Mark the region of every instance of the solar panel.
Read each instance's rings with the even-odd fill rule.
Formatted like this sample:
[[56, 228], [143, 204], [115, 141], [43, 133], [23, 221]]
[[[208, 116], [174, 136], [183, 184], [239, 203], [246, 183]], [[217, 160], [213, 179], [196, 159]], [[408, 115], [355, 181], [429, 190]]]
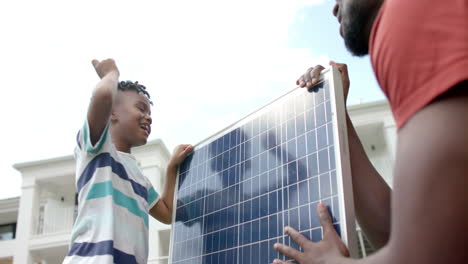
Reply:
[[198, 263], [214, 263], [243, 264], [272, 263], [274, 258], [286, 259], [272, 248], [276, 241], [300, 249], [283, 231], [285, 225], [292, 226], [314, 242], [322, 239], [322, 231], [315, 208], [319, 202], [325, 203], [332, 215], [335, 228], [350, 249], [352, 255], [356, 253], [355, 227], [346, 131], [346, 124], [340, 75], [334, 67], [322, 72], [321, 82], [309, 90], [297, 88], [218, 133], [196, 145], [194, 151], [179, 168], [171, 244], [170, 261], [175, 264]]

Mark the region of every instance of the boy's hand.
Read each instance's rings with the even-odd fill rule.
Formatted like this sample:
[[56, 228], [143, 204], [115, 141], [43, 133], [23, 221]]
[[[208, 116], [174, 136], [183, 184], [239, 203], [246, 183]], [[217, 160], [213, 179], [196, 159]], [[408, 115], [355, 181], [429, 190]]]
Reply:
[[175, 168], [179, 166], [187, 156], [189, 154], [193, 151], [193, 146], [189, 144], [180, 144], [182, 145], [178, 145], [174, 150], [173, 153], [169, 162], [169, 166]]
[[167, 167], [166, 176], [166, 181], [161, 199], [162, 202], [158, 202], [150, 211], [151, 215], [160, 221], [166, 224], [170, 224], [172, 221], [174, 193], [175, 191], [175, 185], [178, 167], [183, 161], [193, 150], [193, 146], [188, 144], [181, 144], [176, 147], [173, 152]]
[[[317, 65], [314, 67], [309, 68], [295, 83], [302, 88], [307, 87], [305, 88], [310, 88], [318, 83], [321, 71], [325, 69], [322, 65]], [[338, 69], [341, 74], [342, 80], [343, 90], [345, 101], [346, 102], [350, 85], [350, 81], [348, 75], [347, 64], [337, 63], [333, 61], [330, 61], [330, 65], [334, 66]]]
[[119, 71], [113, 59], [108, 59], [101, 61], [94, 59], [93, 61], [92, 59], [92, 64], [94, 67], [96, 71], [96, 72], [101, 79], [105, 76], [110, 73], [113, 73], [119, 76]]

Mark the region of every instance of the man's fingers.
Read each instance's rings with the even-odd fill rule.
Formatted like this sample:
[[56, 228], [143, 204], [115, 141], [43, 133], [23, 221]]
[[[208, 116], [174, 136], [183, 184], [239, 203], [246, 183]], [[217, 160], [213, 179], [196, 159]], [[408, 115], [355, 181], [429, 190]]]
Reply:
[[302, 87], [307, 87], [309, 84], [311, 79], [310, 76], [311, 71], [315, 68], [312, 67], [310, 68], [306, 69], [308, 70], [303, 74], [303, 82], [304, 82]]
[[297, 84], [298, 85], [302, 88], [304, 88], [306, 85], [309, 72], [312, 69], [310, 68], [298, 79]]
[[290, 261], [292, 260], [284, 261], [279, 259], [275, 259], [273, 262], [273, 264], [287, 264], [296, 263], [298, 262]]
[[296, 85], [301, 86], [299, 87], [303, 88], [305, 87], [310, 88], [314, 85], [319, 81], [320, 74], [324, 67], [320, 65], [317, 65], [308, 69], [307, 70], [296, 82]]
[[304, 86], [301, 86], [301, 83], [305, 83], [304, 80], [304, 75], [303, 75], [296, 81], [296, 85], [300, 86], [302, 87]]
[[314, 85], [318, 83], [321, 71], [325, 70], [323, 69], [325, 68], [321, 65], [316, 65], [310, 72], [308, 75], [308, 76], [310, 79], [310, 81], [307, 81], [307, 88], [311, 88]]
[[347, 74], [348, 72], [347, 65], [345, 64], [337, 64], [337, 69], [343, 74]]
[[298, 245], [303, 248], [304, 248], [306, 244], [311, 242], [304, 236], [298, 232], [298, 231], [291, 227], [287, 226], [286, 228], [285, 226], [285, 233], [289, 235], [296, 243]]
[[330, 61], [330, 65], [335, 66], [341, 74], [341, 75], [344, 80], [349, 82], [349, 78], [347, 64], [339, 63], [333, 62], [335, 61]]
[[317, 211], [320, 221], [321, 224], [323, 228], [324, 237], [329, 235], [330, 233], [331, 232], [336, 232], [333, 227], [332, 219], [327, 208], [325, 204], [321, 203], [319, 203], [317, 207]]
[[295, 260], [300, 261], [299, 259], [301, 256], [302, 252], [299, 251], [293, 248], [292, 248], [280, 243], [275, 243], [274, 245], [274, 249], [280, 253], [286, 256]]
[[347, 73], [347, 64], [341, 63], [337, 63], [333, 61], [330, 61], [330, 65], [335, 66], [339, 71], [343, 73]]
[[296, 85], [297, 85], [302, 88], [306, 87], [309, 88], [318, 83], [321, 71], [325, 68], [321, 65], [317, 65], [314, 67], [312, 67], [308, 69], [307, 70], [297, 81], [296, 79]]
[[343, 79], [349, 80], [348, 73], [347, 65], [345, 64], [337, 64], [337, 68], [340, 72], [342, 76]]

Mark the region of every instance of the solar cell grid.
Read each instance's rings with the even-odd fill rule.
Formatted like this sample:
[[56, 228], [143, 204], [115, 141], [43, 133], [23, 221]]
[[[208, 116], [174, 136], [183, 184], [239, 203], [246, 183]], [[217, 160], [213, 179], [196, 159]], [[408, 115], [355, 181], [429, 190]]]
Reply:
[[292, 226], [314, 241], [319, 241], [323, 235], [316, 214], [316, 207], [319, 202], [325, 203], [332, 213], [336, 229], [340, 231], [340, 199], [335, 156], [334, 129], [332, 114], [332, 102], [330, 94], [330, 79], [325, 78], [323, 82], [316, 86], [310, 91], [298, 89], [240, 121], [217, 135], [201, 143], [180, 167], [177, 191], [177, 205], [173, 227], [171, 263], [271, 263], [274, 258], [285, 258], [273, 250], [273, 243], [280, 242], [299, 249], [300, 248], [283, 233], [284, 225]]

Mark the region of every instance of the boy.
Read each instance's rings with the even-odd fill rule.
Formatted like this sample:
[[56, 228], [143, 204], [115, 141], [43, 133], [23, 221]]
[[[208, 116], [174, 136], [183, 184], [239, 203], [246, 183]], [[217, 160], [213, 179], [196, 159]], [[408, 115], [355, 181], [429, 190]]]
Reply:
[[95, 88], [88, 109], [87, 120], [77, 136], [77, 147], [75, 151], [76, 165], [76, 182], [79, 202], [78, 215], [72, 231], [71, 247], [63, 263], [147, 263], [148, 253], [148, 214], [168, 225], [172, 220], [172, 206], [176, 175], [178, 166], [193, 149], [192, 145], [180, 145], [176, 147], [167, 168], [166, 184], [161, 198], [138, 167], [136, 160], [130, 153], [132, 147], [144, 145], [151, 131], [151, 106], [150, 96], [143, 85], [129, 81], [118, 83], [119, 72], [115, 63], [111, 58], [103, 61], [92, 60], [92, 64], [101, 80]]

